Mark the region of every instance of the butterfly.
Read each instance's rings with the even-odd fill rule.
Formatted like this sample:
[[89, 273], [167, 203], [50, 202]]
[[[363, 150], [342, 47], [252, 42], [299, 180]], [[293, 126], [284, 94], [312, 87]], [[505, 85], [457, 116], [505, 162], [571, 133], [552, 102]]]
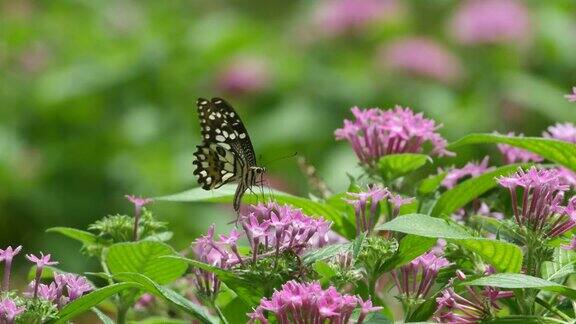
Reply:
[[234, 197], [233, 205], [235, 212], [239, 212], [242, 197], [247, 190], [257, 183], [257, 178], [265, 172], [265, 168], [257, 165], [253, 146], [244, 124], [232, 106], [221, 98], [213, 98], [209, 101], [199, 97], [197, 104], [203, 143], [197, 146], [193, 163], [196, 167], [193, 173], [197, 176], [199, 184], [206, 190], [216, 189], [229, 182], [236, 181], [238, 185]]

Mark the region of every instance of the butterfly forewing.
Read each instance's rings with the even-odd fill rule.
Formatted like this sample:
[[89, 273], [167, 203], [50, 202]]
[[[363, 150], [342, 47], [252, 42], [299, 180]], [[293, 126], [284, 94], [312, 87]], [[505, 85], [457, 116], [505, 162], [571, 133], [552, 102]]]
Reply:
[[207, 190], [218, 188], [227, 182], [238, 181], [239, 185], [235, 194], [234, 205], [235, 210], [239, 210], [240, 200], [245, 190], [254, 184], [256, 170], [260, 171], [256, 164], [254, 151], [246, 129], [236, 112], [227, 102], [219, 98], [214, 98], [209, 101], [200, 97], [197, 102], [203, 143], [199, 146], [194, 154], [196, 158], [194, 162], [196, 166], [194, 174], [198, 176], [198, 182]]

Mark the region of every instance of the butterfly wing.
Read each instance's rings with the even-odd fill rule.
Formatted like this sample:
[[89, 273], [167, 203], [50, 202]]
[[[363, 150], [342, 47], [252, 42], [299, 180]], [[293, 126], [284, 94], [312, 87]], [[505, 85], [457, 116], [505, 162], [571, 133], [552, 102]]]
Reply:
[[192, 163], [197, 166], [193, 173], [198, 177], [198, 181], [204, 190], [216, 189], [220, 187], [224, 184], [237, 179], [240, 174], [237, 170], [236, 158], [233, 152], [218, 143], [204, 143], [201, 145], [197, 146], [197, 150], [194, 154], [196, 158]]
[[256, 162], [254, 150], [248, 133], [242, 121], [231, 105], [221, 98], [213, 98], [209, 101], [200, 97], [197, 102], [198, 111], [200, 119], [202, 137], [204, 142], [223, 143], [229, 145], [232, 149], [243, 161], [248, 166], [256, 166]]

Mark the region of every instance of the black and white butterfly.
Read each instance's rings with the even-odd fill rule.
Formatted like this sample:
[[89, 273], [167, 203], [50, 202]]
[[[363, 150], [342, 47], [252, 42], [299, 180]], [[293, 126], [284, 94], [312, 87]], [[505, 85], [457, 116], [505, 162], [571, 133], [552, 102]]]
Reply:
[[240, 118], [231, 105], [221, 98], [213, 98], [209, 101], [200, 97], [197, 102], [203, 144], [197, 146], [197, 150], [194, 154], [196, 158], [193, 163], [196, 167], [194, 174], [198, 177], [198, 181], [205, 190], [216, 189], [229, 182], [235, 181], [239, 183], [235, 193], [233, 205], [235, 212], [239, 212], [242, 197], [247, 189], [256, 184], [258, 176], [265, 172], [265, 168], [257, 165], [254, 150], [249, 136]]

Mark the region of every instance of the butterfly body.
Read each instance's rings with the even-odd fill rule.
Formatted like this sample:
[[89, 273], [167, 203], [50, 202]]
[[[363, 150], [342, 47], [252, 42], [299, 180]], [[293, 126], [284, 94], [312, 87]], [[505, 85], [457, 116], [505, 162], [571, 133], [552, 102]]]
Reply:
[[208, 190], [216, 189], [229, 182], [239, 182], [235, 193], [233, 207], [238, 213], [244, 192], [257, 183], [258, 176], [265, 172], [265, 168], [257, 165], [253, 147], [245, 127], [239, 117], [230, 104], [219, 98], [213, 98], [209, 101], [199, 97], [197, 104], [203, 142], [197, 146], [197, 150], [194, 154], [196, 158], [193, 163], [196, 167], [194, 172], [203, 189]]

